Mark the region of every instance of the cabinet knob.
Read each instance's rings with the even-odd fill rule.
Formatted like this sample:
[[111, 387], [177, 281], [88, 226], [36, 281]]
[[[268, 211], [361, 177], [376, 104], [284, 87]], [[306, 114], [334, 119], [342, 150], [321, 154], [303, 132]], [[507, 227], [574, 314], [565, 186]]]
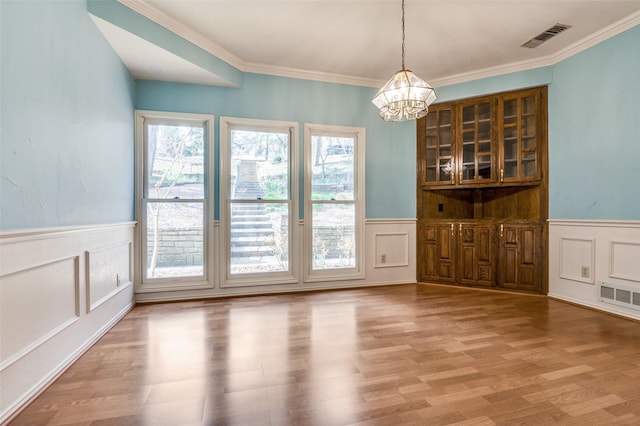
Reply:
[[455, 234], [455, 226], [452, 222], [451, 227], [451, 235], [454, 236]]
[[500, 226], [500, 238], [503, 238], [504, 229], [504, 225], [502, 223]]
[[500, 182], [503, 182], [504, 178], [504, 169], [501, 169], [500, 172]]

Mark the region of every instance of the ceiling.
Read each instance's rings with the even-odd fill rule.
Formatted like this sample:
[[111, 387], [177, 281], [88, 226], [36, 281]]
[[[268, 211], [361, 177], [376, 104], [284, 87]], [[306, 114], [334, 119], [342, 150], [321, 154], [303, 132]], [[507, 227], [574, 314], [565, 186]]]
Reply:
[[[241, 71], [305, 78], [375, 87], [379, 86], [401, 67], [401, 0], [117, 0], [122, 4], [145, 16]], [[474, 0], [406, 0], [405, 10], [406, 40], [406, 67], [436, 86], [552, 64], [640, 23], [640, 0], [506, 0], [496, 1]], [[136, 78], [224, 85], [224, 79], [134, 34], [97, 18], [98, 25]], [[520, 47], [523, 43], [558, 23], [571, 25], [568, 29], [534, 49]]]

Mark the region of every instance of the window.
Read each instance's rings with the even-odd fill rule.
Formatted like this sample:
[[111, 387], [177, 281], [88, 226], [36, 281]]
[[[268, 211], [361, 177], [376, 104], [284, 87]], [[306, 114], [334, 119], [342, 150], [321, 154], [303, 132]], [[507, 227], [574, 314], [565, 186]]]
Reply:
[[364, 252], [363, 242], [364, 224], [364, 129], [360, 128], [318, 125], [304, 125], [305, 147], [305, 280], [310, 281], [332, 279], [342, 279], [363, 278]]
[[223, 285], [253, 285], [297, 282], [297, 228], [298, 206], [296, 146], [297, 136], [297, 123], [231, 118], [221, 118], [221, 227], [224, 251], [225, 279]]
[[213, 124], [213, 116], [145, 111], [136, 111], [136, 215], [139, 223], [138, 234], [140, 261], [139, 276], [140, 290], [161, 290], [209, 287], [213, 286], [211, 227], [213, 208], [211, 191], [213, 187], [211, 152]]

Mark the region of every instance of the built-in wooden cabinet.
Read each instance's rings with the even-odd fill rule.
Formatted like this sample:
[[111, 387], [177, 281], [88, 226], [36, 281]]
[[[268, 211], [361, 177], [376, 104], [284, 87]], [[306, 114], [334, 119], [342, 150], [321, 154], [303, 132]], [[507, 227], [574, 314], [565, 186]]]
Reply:
[[547, 132], [546, 87], [535, 88], [434, 105], [427, 116], [417, 121], [418, 247], [418, 280], [422, 281], [542, 293], [546, 291], [547, 177]]

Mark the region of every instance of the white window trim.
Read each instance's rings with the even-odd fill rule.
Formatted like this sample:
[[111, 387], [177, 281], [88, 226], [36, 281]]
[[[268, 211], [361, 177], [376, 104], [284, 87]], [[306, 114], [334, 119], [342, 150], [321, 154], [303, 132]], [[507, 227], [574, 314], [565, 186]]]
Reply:
[[[213, 236], [214, 224], [215, 178], [214, 127], [214, 115], [141, 110], [135, 110], [135, 181], [134, 185], [135, 201], [134, 206], [136, 219], [138, 223], [135, 234], [135, 250], [134, 273], [137, 293], [146, 292], [171, 291], [193, 289], [210, 289], [216, 286], [218, 277], [216, 255]], [[146, 267], [145, 238], [143, 231], [146, 227], [146, 216], [144, 210], [144, 182], [146, 167], [145, 154], [144, 119], [159, 120], [167, 120], [189, 124], [198, 123], [204, 126], [206, 133], [206, 142], [204, 171], [206, 178], [204, 188], [205, 192], [203, 226], [203, 256], [204, 278], [198, 277], [180, 277], [144, 279], [144, 271]]]
[[[220, 241], [221, 288], [272, 285], [299, 283], [299, 277], [300, 265], [298, 228], [299, 204], [299, 164], [298, 148], [299, 144], [298, 122], [252, 119], [229, 117], [220, 117], [219, 127], [220, 131]], [[229, 271], [230, 267], [230, 213], [228, 208], [230, 199], [229, 189], [231, 172], [230, 167], [230, 128], [277, 132], [288, 132], [290, 136], [290, 150], [289, 159], [290, 177], [291, 211], [289, 218], [290, 258], [289, 271], [279, 272], [236, 274], [231, 275]]]
[[[304, 282], [338, 281], [342, 280], [365, 279], [365, 249], [364, 245], [365, 205], [365, 128], [316, 124], [304, 124], [304, 232]], [[345, 137], [354, 137], [354, 185], [355, 225], [356, 264], [354, 268], [318, 270], [313, 270], [312, 259], [312, 203], [310, 198], [311, 192], [311, 176], [313, 168], [313, 154], [311, 150], [311, 140], [314, 135]]]

